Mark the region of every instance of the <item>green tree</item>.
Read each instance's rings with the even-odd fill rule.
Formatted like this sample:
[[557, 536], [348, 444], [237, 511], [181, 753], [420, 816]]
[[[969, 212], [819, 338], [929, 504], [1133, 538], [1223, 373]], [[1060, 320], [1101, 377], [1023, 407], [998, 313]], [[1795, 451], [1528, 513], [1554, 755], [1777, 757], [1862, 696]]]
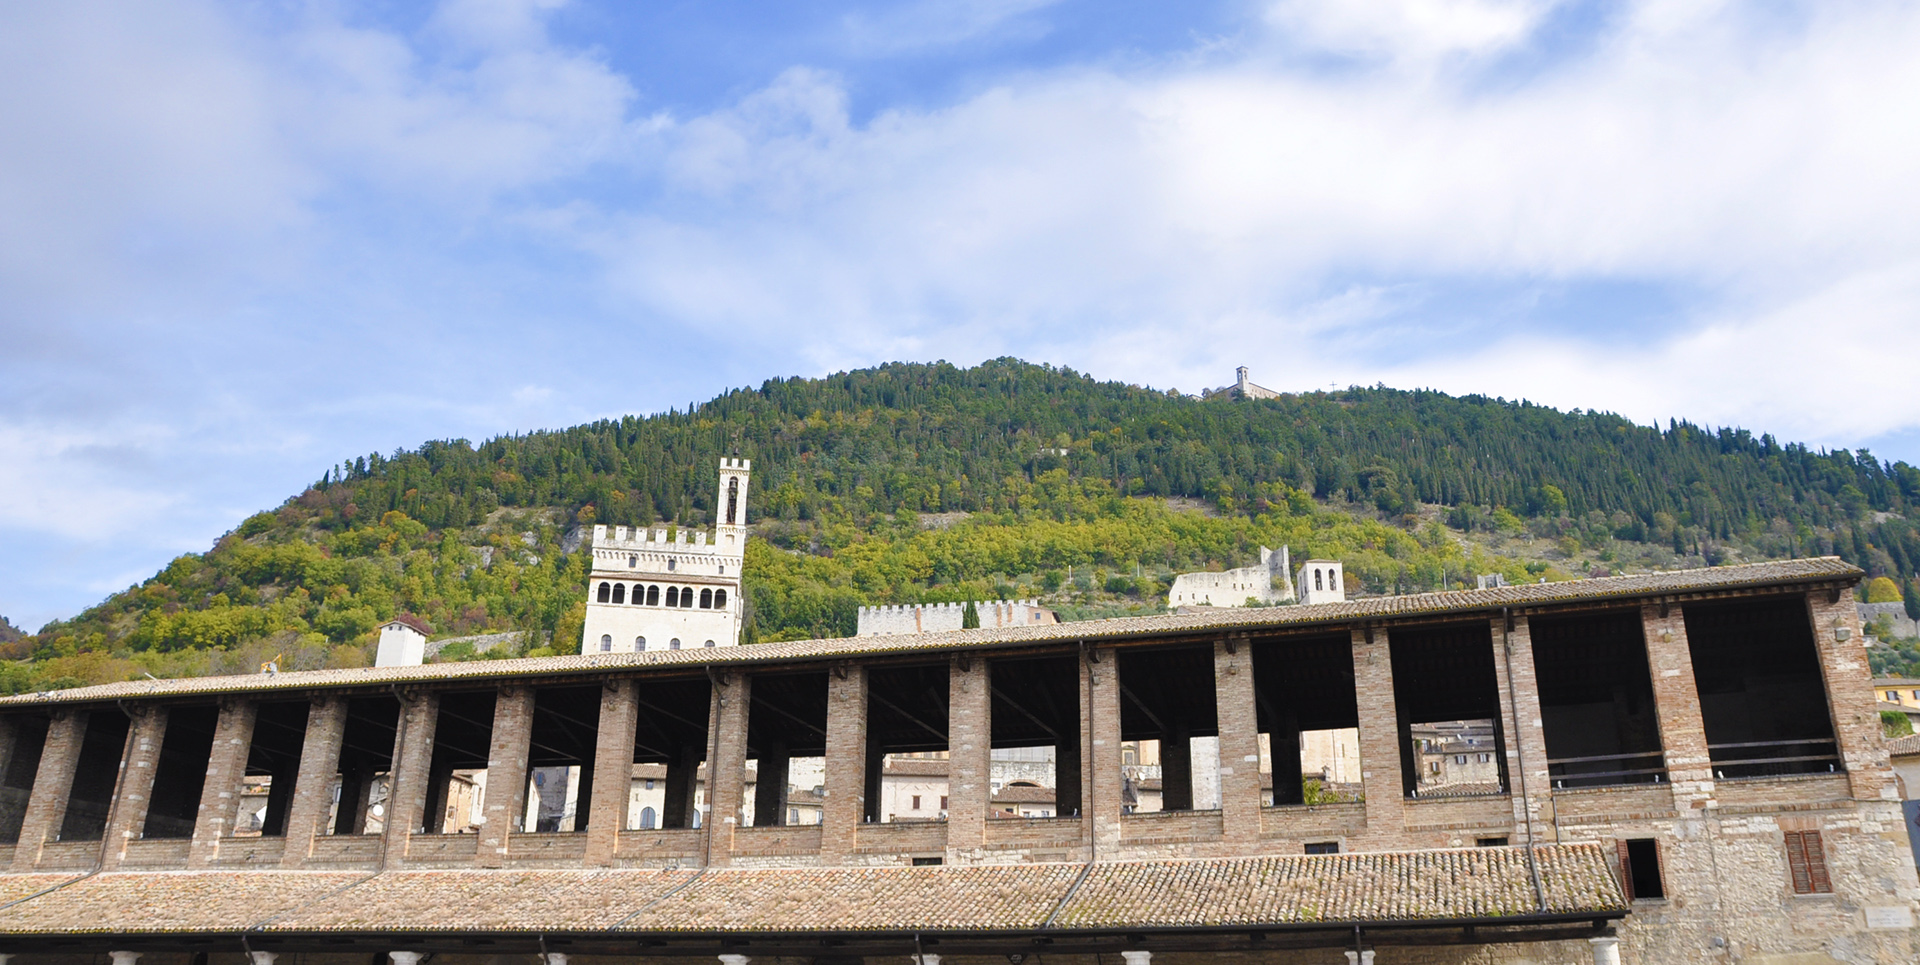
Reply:
[[980, 627], [980, 618], [975, 603], [969, 599], [966, 604], [962, 616], [962, 629], [972, 629]]
[[1920, 621], [1920, 581], [1909, 580], [1906, 586], [1906, 591], [1904, 597], [1904, 608], [1909, 619]]
[[1910, 717], [1902, 711], [1888, 710], [1881, 710], [1880, 715], [1884, 735], [1889, 738], [1905, 736], [1913, 734], [1914, 730]]
[[1903, 598], [1899, 588], [1893, 580], [1885, 576], [1872, 578], [1868, 583], [1866, 589], [1867, 603], [1879, 603], [1902, 602]]

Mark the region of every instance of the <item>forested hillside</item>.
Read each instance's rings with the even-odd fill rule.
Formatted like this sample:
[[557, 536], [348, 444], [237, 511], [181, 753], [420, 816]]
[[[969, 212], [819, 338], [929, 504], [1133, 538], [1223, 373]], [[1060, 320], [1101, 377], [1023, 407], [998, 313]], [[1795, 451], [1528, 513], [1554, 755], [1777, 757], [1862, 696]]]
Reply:
[[485, 441], [449, 440], [343, 462], [275, 510], [254, 515], [205, 554], [182, 556], [148, 582], [10, 645], [3, 688], [58, 686], [103, 679], [245, 670], [278, 655], [282, 666], [350, 665], [364, 660], [374, 625], [401, 611], [426, 616], [439, 635], [527, 630], [523, 647], [577, 645], [585, 554], [562, 552], [565, 533], [580, 523], [709, 526], [718, 456], [754, 459], [748, 577], [749, 641], [850, 633], [858, 604], [1040, 595], [1077, 617], [1156, 606], [1175, 571], [1247, 565], [1262, 544], [1344, 559], [1365, 593], [1452, 586], [1497, 569], [1513, 580], [1834, 552], [1878, 574], [1910, 575], [1920, 558], [1920, 537], [1905, 517], [1920, 497], [1920, 470], [1858, 452], [1818, 452], [1735, 429], [1645, 428], [1605, 413], [1565, 413], [1520, 402], [1372, 388], [1254, 400], [1153, 391], [1008, 359], [967, 369], [941, 364], [896, 364], [819, 379], [788, 379], [730, 392], [694, 409]]

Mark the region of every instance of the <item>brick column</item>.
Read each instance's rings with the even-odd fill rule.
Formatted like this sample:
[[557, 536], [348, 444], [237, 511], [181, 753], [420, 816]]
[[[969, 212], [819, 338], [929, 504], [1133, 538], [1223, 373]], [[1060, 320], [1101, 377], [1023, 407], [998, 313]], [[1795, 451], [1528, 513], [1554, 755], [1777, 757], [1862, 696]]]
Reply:
[[151, 793], [168, 719], [168, 711], [164, 706], [132, 705], [135, 712], [108, 822], [105, 829], [102, 856], [102, 870], [112, 870], [123, 861], [129, 840], [141, 836], [150, 803]]
[[482, 810], [483, 819], [476, 848], [476, 865], [495, 869], [504, 865], [509, 849], [510, 833], [524, 819], [535, 695], [529, 687], [509, 684], [498, 687], [490, 737], [489, 755]]
[[257, 703], [245, 700], [229, 700], [221, 704], [190, 847], [189, 866], [206, 866], [214, 861], [225, 838], [231, 835], [236, 818], [257, 714]]
[[[1097, 847], [1110, 848], [1119, 845], [1124, 777], [1120, 735], [1120, 684], [1116, 654], [1112, 648], [1091, 648], [1085, 652], [1098, 662], [1082, 661], [1082, 704], [1079, 727], [1084, 754], [1081, 781], [1083, 787], [1081, 802], [1082, 816]], [[1071, 775], [1063, 765], [1059, 782], [1064, 787]], [[1059, 813], [1072, 814], [1069, 809]]]
[[1674, 798], [1674, 808], [1684, 815], [1697, 808], [1713, 807], [1716, 789], [1682, 608], [1679, 604], [1670, 604], [1663, 615], [1660, 604], [1642, 607], [1642, 624], [1668, 779]]
[[1853, 798], [1864, 800], [1899, 800], [1878, 715], [1857, 607], [1848, 589], [1836, 586], [1832, 591], [1817, 589], [1807, 594], [1807, 608], [1827, 694], [1838, 751], [1849, 776]]
[[396, 736], [383, 836], [385, 853], [388, 861], [404, 860], [412, 834], [422, 826], [429, 795], [430, 769], [438, 715], [438, 694], [429, 691], [405, 695]]
[[[1524, 613], [1513, 616], [1513, 629], [1505, 632], [1502, 617], [1492, 618], [1491, 634], [1504, 740], [1505, 763], [1516, 834], [1523, 837], [1530, 817], [1537, 842], [1557, 842], [1557, 833], [1552, 825], [1551, 790], [1542, 712], [1539, 705], [1538, 686], [1528, 620]], [[1507, 679], [1510, 665], [1513, 679]]]
[[1261, 774], [1259, 766], [1258, 721], [1249, 642], [1243, 638], [1218, 641], [1214, 647], [1214, 660], [1219, 756], [1219, 782], [1224, 838], [1229, 843], [1252, 845], [1258, 842], [1261, 825]]
[[55, 838], [65, 813], [89, 716], [88, 712], [55, 708], [25, 813], [12, 867], [16, 871], [30, 871], [38, 864], [44, 844]]
[[1159, 752], [1162, 774], [1162, 811], [1188, 811], [1194, 809], [1191, 732], [1184, 722], [1175, 721], [1162, 730], [1159, 740]]
[[1401, 835], [1405, 829], [1405, 795], [1401, 758], [1400, 722], [1395, 697], [1388, 634], [1385, 630], [1373, 631], [1371, 643], [1366, 629], [1355, 629], [1351, 632], [1358, 717], [1357, 722], [1361, 772], [1369, 836], [1385, 847], [1384, 837]]
[[636, 685], [633, 679], [608, 679], [603, 684], [593, 769], [594, 779], [588, 786], [588, 839], [585, 863], [589, 866], [610, 866], [616, 857], [619, 835], [628, 825], [639, 710]]
[[[285, 840], [281, 863], [286, 868], [299, 868], [311, 856], [315, 838], [325, 833], [340, 756], [348, 707], [346, 699], [336, 695], [321, 695], [312, 699], [309, 706], [304, 740], [285, 825]], [[341, 807], [350, 807], [351, 803], [343, 797]]]
[[977, 655], [965, 654], [955, 657], [950, 664], [948, 733], [949, 737], [949, 796], [946, 864], [967, 864], [979, 861], [984, 848], [987, 814], [991, 807], [991, 680], [986, 660]]
[[868, 748], [868, 683], [864, 666], [837, 666], [829, 676], [824, 771], [825, 792], [821, 842], [821, 859], [828, 865], [842, 864], [853, 849], [859, 827], [866, 812], [866, 780]]
[[713, 866], [724, 867], [729, 863], [733, 832], [739, 825], [744, 793], [744, 768], [747, 750], [747, 733], [752, 681], [749, 675], [735, 673], [721, 676], [722, 685], [713, 689], [713, 728], [716, 751], [709, 763], [708, 797], [709, 807], [707, 831], [710, 839]]

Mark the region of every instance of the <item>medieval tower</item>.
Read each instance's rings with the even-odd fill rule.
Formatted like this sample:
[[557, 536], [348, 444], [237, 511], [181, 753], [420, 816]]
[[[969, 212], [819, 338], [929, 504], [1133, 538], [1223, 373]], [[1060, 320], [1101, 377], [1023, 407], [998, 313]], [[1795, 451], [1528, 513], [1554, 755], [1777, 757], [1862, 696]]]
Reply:
[[677, 527], [671, 540], [666, 528], [648, 529], [595, 525], [591, 537], [592, 566], [581, 648], [581, 653], [616, 652], [730, 646], [737, 644], [743, 609], [740, 577], [747, 535], [746, 508], [751, 465], [748, 459], [721, 458], [716, 506], [716, 524], [711, 534]]

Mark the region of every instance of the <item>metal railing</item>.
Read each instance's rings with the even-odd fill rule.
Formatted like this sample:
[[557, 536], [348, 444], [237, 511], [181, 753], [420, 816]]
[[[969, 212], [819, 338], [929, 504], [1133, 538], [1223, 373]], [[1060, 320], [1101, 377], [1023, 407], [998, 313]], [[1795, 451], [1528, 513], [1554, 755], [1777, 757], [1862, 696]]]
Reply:
[[1555, 789], [1565, 789], [1666, 782], [1663, 751], [1657, 751], [1548, 759], [1550, 781]]
[[1744, 742], [1708, 744], [1715, 778], [1722, 779], [1845, 772], [1834, 738], [1818, 738], [1798, 740]]

